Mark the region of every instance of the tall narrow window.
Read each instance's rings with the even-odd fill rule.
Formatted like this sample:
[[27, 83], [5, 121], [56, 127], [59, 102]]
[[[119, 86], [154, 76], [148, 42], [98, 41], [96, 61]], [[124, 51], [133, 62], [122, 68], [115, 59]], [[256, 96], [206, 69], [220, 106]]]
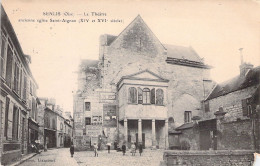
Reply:
[[15, 63], [14, 78], [14, 87], [15, 93], [16, 91], [18, 95], [19, 93], [19, 68], [17, 63]]
[[18, 140], [18, 132], [19, 118], [19, 111], [17, 107], [15, 105], [13, 108], [13, 120], [12, 135], [12, 139], [14, 140]]
[[19, 91], [20, 93], [19, 94], [21, 97], [22, 99], [23, 85], [23, 73], [21, 69], [20, 71], [20, 82]]
[[156, 104], [159, 105], [163, 105], [164, 103], [164, 93], [162, 89], [157, 89], [156, 92]]
[[27, 97], [27, 78], [24, 72], [24, 80], [23, 93], [23, 100], [26, 101]]
[[184, 114], [184, 123], [188, 123], [192, 121], [191, 120], [192, 112], [190, 111], [185, 111]]
[[56, 129], [56, 120], [54, 119], [52, 119], [52, 125], [53, 129]]
[[128, 97], [129, 103], [137, 103], [137, 92], [136, 88], [132, 87], [130, 87], [129, 90], [129, 96]]
[[4, 135], [7, 139], [8, 133], [8, 120], [9, 114], [8, 116], [9, 110], [10, 99], [7, 97], [6, 100], [5, 115], [5, 126], [4, 131]]
[[3, 77], [4, 77], [4, 72], [5, 74], [4, 70], [5, 72], [4, 68], [5, 64], [5, 41], [2, 37], [1, 44], [1, 49], [0, 64], [0, 76]]
[[150, 104], [150, 89], [148, 88], [144, 88], [143, 91], [143, 103], [146, 104]]
[[155, 104], [155, 89], [154, 87], [151, 91], [151, 104]]
[[85, 102], [85, 111], [90, 111], [91, 109], [91, 103], [89, 102]]
[[251, 105], [248, 105], [247, 108], [248, 112], [248, 116], [251, 116], [253, 114]]
[[138, 88], [138, 104], [142, 104], [143, 102], [143, 94], [141, 93], [143, 93], [141, 88]]
[[12, 77], [12, 73], [13, 57], [13, 53], [9, 45], [8, 46], [7, 52], [7, 56], [6, 71], [6, 80], [7, 84], [11, 89]]
[[204, 102], [205, 110], [205, 112], [210, 112], [209, 101], [205, 101], [207, 102]]
[[32, 95], [32, 81], [30, 79], [30, 92]]

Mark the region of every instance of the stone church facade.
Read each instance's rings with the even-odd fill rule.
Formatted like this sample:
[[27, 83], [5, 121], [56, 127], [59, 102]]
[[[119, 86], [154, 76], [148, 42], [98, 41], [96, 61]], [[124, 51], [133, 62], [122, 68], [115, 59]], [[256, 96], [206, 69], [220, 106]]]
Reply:
[[[100, 126], [100, 130], [98, 140], [105, 140], [98, 143], [117, 142], [120, 146], [124, 143], [128, 145], [134, 142], [143, 145], [144, 147], [167, 148], [173, 143], [169, 140], [169, 130], [173, 130], [177, 127], [191, 122], [193, 116], [199, 116], [201, 111], [201, 103], [212, 88], [213, 83], [210, 78], [210, 66], [206, 65], [192, 47], [185, 47], [166, 44], [162, 44], [159, 40], [146, 24], [139, 14], [118, 36], [114, 36], [106, 34], [100, 37], [100, 48], [98, 60], [83, 60], [79, 68], [78, 79], [78, 90], [74, 95], [75, 144], [82, 145], [86, 144], [85, 139], [91, 141], [87, 128], [86, 121], [91, 122], [87, 125], [92, 125]], [[109, 111], [114, 110], [114, 116], [107, 116], [106, 112], [109, 107]], [[111, 126], [107, 122], [115, 117], [114, 125], [111, 121]], [[100, 119], [100, 123], [93, 123], [96, 118]]]

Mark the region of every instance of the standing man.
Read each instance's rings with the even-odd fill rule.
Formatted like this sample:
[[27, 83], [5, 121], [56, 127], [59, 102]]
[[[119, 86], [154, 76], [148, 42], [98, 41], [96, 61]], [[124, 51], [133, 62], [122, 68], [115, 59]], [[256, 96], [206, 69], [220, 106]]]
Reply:
[[70, 149], [71, 157], [73, 157], [74, 153], [74, 146], [75, 145], [71, 144]]
[[126, 148], [125, 143], [123, 143], [122, 148], [123, 155], [125, 155], [126, 151]]
[[94, 151], [95, 157], [98, 157], [98, 147], [96, 143], [94, 143], [93, 148], [94, 146]]
[[111, 143], [107, 143], [108, 153], [110, 153], [110, 151]]
[[139, 145], [139, 149], [140, 157], [143, 151], [143, 148], [141, 142]]

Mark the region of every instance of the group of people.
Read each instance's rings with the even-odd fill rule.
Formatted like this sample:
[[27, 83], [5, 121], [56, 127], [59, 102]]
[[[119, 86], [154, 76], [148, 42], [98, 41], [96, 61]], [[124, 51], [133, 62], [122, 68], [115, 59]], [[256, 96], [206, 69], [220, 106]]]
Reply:
[[[132, 156], [136, 156], [135, 155], [137, 149], [137, 147], [136, 143], [133, 142], [131, 146], [130, 153], [131, 151]], [[93, 146], [94, 152], [95, 157], [98, 157], [98, 147], [96, 143], [95, 142]], [[142, 144], [139, 144], [138, 148], [140, 156], [141, 156], [142, 152], [143, 152], [143, 148]], [[71, 157], [73, 157], [74, 153], [74, 146], [72, 143], [70, 149]], [[123, 155], [125, 155], [126, 151], [126, 145], [124, 144], [123, 143], [122, 148]], [[108, 148], [108, 153], [110, 153], [110, 148], [111, 144], [107, 144]]]
[[[135, 155], [137, 149], [137, 147], [136, 143], [133, 142], [131, 145], [131, 147], [130, 151], [132, 155], [132, 156], [136, 156]], [[138, 146], [140, 157], [143, 151], [143, 147], [142, 144], [138, 144], [140, 145]], [[122, 148], [123, 155], [125, 155], [126, 151], [126, 145], [124, 144], [123, 143]]]

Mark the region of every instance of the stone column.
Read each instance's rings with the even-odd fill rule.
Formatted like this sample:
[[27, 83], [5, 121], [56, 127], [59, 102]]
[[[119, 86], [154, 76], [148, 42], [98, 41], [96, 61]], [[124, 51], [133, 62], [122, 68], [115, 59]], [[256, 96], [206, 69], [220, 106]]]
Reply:
[[168, 149], [169, 148], [168, 135], [168, 119], [166, 119], [165, 122], [165, 149]]
[[125, 145], [127, 145], [128, 139], [128, 130], [127, 123], [127, 119], [124, 119], [124, 137]]
[[140, 119], [138, 119], [138, 141], [139, 143], [142, 142], [142, 120]]
[[155, 119], [152, 119], [152, 144], [153, 148], [156, 148], [156, 136], [155, 123]]

